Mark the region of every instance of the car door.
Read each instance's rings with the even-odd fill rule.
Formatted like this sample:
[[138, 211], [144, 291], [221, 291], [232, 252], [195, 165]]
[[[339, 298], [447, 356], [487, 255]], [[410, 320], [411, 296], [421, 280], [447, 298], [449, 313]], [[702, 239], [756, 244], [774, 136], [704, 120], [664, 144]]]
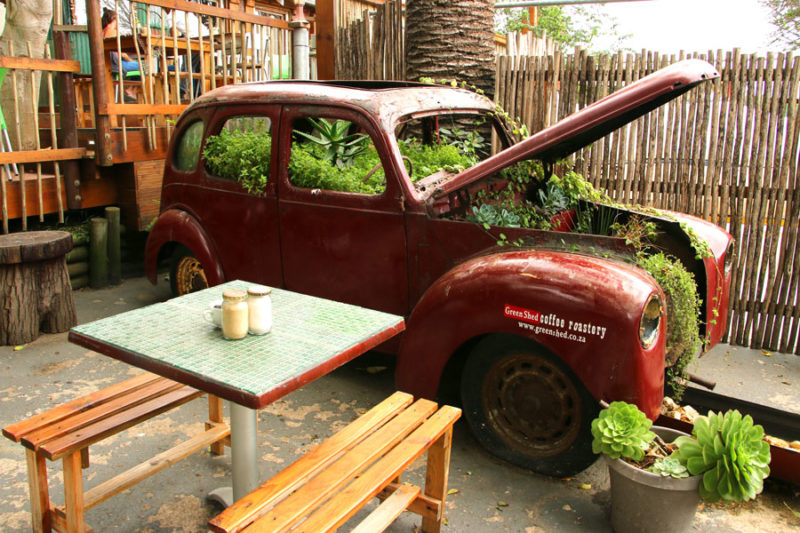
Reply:
[[406, 239], [400, 189], [394, 177], [397, 169], [384, 141], [374, 125], [357, 111], [311, 106], [285, 106], [281, 114], [279, 186], [280, 241], [284, 284], [287, 289], [403, 315], [408, 312], [408, 289]]
[[212, 239], [227, 280], [241, 279], [273, 286], [281, 285], [281, 274], [274, 155], [272, 136], [278, 122], [279, 106], [220, 106], [213, 117], [203, 149], [204, 182], [207, 193], [203, 208], [197, 214], [204, 229]]

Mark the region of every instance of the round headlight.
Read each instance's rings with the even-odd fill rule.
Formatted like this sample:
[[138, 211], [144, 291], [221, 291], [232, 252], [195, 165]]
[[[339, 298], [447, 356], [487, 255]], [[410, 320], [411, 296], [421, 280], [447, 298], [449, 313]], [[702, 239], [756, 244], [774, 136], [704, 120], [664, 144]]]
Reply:
[[639, 334], [641, 344], [644, 349], [648, 349], [654, 344], [657, 339], [660, 321], [663, 314], [663, 307], [661, 299], [658, 294], [652, 294], [649, 298], [645, 306], [641, 317]]

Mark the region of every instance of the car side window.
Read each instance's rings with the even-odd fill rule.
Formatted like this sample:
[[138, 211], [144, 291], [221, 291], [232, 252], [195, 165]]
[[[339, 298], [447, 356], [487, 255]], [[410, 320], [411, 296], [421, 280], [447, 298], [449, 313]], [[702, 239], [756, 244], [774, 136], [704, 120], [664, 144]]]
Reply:
[[235, 181], [241, 184], [244, 189], [253, 194], [264, 194], [269, 177], [272, 142], [271, 121], [269, 117], [257, 115], [241, 115], [228, 118], [217, 134], [208, 136], [203, 152], [203, 160], [209, 174], [216, 178]]
[[372, 195], [382, 194], [386, 187], [386, 179], [379, 155], [371, 137], [355, 123], [346, 120], [324, 117], [304, 117], [295, 119], [292, 125], [292, 142], [290, 159], [288, 167], [290, 183], [296, 187]]
[[200, 119], [186, 128], [177, 142], [174, 157], [174, 164], [175, 168], [181, 171], [192, 171], [196, 168], [200, 152], [200, 149], [204, 127], [204, 124]]

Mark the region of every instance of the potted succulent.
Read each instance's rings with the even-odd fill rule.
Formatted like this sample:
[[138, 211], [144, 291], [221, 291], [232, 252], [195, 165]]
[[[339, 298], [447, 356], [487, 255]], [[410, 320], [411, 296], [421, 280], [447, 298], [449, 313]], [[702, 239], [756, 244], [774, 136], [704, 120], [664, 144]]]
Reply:
[[625, 402], [613, 402], [592, 422], [593, 450], [606, 456], [611, 484], [611, 522], [616, 533], [652, 531], [662, 533], [685, 531], [690, 527], [700, 500], [734, 502], [755, 498], [763, 489], [763, 481], [769, 473], [770, 452], [761, 425], [753, 425], [753, 419], [734, 410], [723, 414], [711, 412], [695, 421], [692, 436], [671, 429], [654, 426], [636, 406]]

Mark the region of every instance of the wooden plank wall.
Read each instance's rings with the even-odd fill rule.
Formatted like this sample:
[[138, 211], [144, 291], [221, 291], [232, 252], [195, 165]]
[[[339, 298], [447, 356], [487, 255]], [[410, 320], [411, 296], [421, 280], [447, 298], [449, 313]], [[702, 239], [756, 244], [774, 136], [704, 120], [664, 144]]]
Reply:
[[[596, 186], [606, 189], [615, 200], [686, 212], [726, 228], [736, 237], [728, 341], [737, 345], [800, 353], [798, 334], [800, 327], [800, 247], [797, 240], [800, 217], [799, 163], [800, 113], [798, 109], [800, 66], [795, 56], [769, 53], [767, 57], [720, 51], [693, 55], [713, 63], [722, 75], [720, 80], [708, 83], [626, 126], [579, 152], [570, 162]], [[579, 52], [568, 55], [555, 54], [547, 57], [498, 57], [496, 99], [512, 116], [519, 117], [533, 133], [637, 79], [688, 55], [666, 56], [648, 52], [635, 55], [593, 56]]]

